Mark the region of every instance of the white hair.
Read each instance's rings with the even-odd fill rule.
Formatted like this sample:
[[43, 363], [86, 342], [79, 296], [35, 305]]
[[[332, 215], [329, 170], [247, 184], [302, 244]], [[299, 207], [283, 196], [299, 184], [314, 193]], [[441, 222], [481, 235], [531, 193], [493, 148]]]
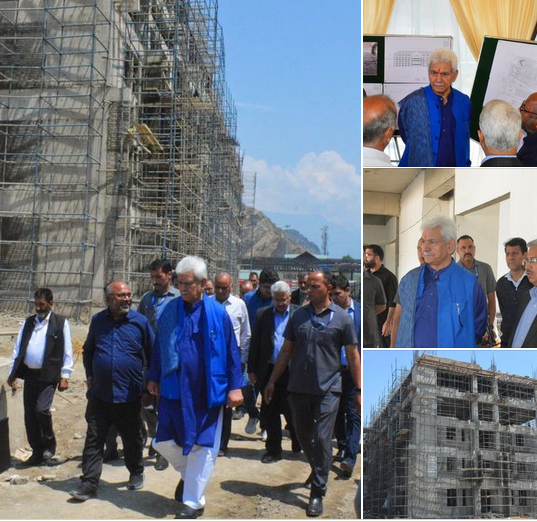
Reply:
[[507, 102], [495, 99], [490, 101], [484, 106], [479, 118], [479, 126], [484, 138], [487, 147], [501, 151], [509, 151], [518, 145], [521, 128], [521, 116], [520, 112]]
[[272, 296], [274, 296], [276, 292], [284, 292], [288, 294], [292, 293], [291, 292], [289, 285], [284, 281], [281, 280], [276, 282], [271, 286], [271, 292]]
[[198, 282], [203, 279], [207, 279], [207, 266], [205, 261], [201, 258], [197, 256], [186, 256], [180, 261], [178, 263], [175, 270], [178, 275], [184, 275], [191, 272], [193, 273], [195, 278]]
[[454, 52], [446, 48], [436, 48], [431, 54], [428, 59], [428, 69], [430, 70], [432, 66], [437, 63], [446, 63], [450, 64], [453, 73], [458, 70], [458, 59]]
[[527, 245], [528, 251], [530, 247], [537, 247], [537, 239], [536, 239], [534, 240], [533, 240], [527, 243]]
[[452, 220], [446, 217], [438, 215], [440, 216], [434, 216], [424, 221], [421, 226], [421, 230], [424, 231], [429, 230], [435, 228], [440, 228], [441, 234], [445, 242], [452, 240], [456, 241], [457, 237], [457, 232], [455, 224]]

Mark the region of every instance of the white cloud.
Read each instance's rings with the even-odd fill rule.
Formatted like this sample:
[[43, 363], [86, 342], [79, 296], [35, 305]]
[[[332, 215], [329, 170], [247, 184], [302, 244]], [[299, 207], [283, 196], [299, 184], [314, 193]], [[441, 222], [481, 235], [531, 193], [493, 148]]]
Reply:
[[360, 197], [361, 177], [356, 166], [346, 162], [337, 151], [326, 151], [319, 154], [313, 153], [306, 153], [295, 166], [285, 167], [270, 165], [264, 160], [245, 156], [243, 170], [257, 173], [256, 207], [262, 211], [301, 215], [311, 215], [348, 228], [360, 227]]

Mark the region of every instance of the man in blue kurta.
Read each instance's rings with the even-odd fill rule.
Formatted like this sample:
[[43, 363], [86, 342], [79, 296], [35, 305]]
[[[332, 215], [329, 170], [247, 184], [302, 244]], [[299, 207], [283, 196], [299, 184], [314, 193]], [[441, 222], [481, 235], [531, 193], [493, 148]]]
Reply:
[[412, 92], [399, 102], [400, 110], [398, 120], [399, 131], [405, 144], [404, 154], [399, 164], [400, 167], [471, 167], [470, 154], [470, 141], [469, 128], [472, 115], [472, 105], [468, 96], [451, 87], [458, 75], [458, 61], [456, 55], [448, 49], [438, 48], [428, 58], [428, 72], [430, 85]]
[[158, 320], [158, 331], [155, 351], [148, 374], [147, 390], [154, 395], [160, 394], [157, 431], [153, 444], [156, 450], [165, 457], [181, 476], [175, 492], [175, 498], [181, 505], [175, 518], [186, 519], [197, 518], [203, 514], [205, 505], [204, 493], [215, 464], [220, 445], [224, 405], [231, 408], [239, 405], [242, 401], [242, 382], [240, 356], [231, 321], [224, 307], [214, 299], [208, 298], [203, 292], [207, 277], [206, 263], [196, 256], [187, 256], [177, 264], [178, 284], [182, 296], [169, 302]]
[[397, 334], [396, 347], [415, 348], [462, 348], [475, 347], [485, 331], [487, 322], [487, 310], [485, 296], [476, 276], [455, 263], [452, 257], [455, 250], [457, 231], [453, 221], [440, 215], [425, 221], [422, 226], [421, 244], [425, 264], [411, 271], [401, 279], [399, 290], [402, 312]]

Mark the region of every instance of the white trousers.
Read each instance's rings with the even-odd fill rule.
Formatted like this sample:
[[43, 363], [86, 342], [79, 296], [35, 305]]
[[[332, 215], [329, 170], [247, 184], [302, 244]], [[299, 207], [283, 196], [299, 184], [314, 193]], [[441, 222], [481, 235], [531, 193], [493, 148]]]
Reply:
[[183, 449], [172, 440], [162, 441], [155, 443], [155, 439], [153, 439], [153, 446], [179, 473], [184, 481], [183, 503], [194, 509], [198, 509], [205, 506], [205, 498], [204, 493], [214, 468], [219, 451], [220, 445], [223, 420], [223, 407], [219, 414], [217, 422], [214, 443], [212, 448], [195, 445], [187, 456], [182, 454]]

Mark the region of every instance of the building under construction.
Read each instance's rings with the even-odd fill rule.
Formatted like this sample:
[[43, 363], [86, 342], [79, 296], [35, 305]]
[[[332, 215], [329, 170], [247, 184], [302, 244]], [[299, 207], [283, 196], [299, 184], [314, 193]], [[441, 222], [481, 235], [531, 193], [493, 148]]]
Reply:
[[113, 278], [130, 282], [135, 295], [147, 288], [147, 265], [158, 256], [176, 260], [188, 254], [204, 256], [211, 270], [224, 269], [236, 273], [240, 228], [242, 183], [240, 151], [236, 137], [236, 112], [225, 82], [225, 54], [216, 0], [6, 0], [0, 11], [0, 308], [25, 311], [37, 286], [49, 286], [54, 290], [56, 309], [68, 316], [87, 319], [92, 303], [102, 304], [102, 287]]
[[411, 370], [395, 370], [391, 388], [371, 417], [370, 425], [364, 429], [364, 518], [414, 518], [431, 519], [444, 518], [537, 516], [537, 437], [536, 408], [537, 380], [482, 368], [478, 365], [427, 355], [416, 358]]

